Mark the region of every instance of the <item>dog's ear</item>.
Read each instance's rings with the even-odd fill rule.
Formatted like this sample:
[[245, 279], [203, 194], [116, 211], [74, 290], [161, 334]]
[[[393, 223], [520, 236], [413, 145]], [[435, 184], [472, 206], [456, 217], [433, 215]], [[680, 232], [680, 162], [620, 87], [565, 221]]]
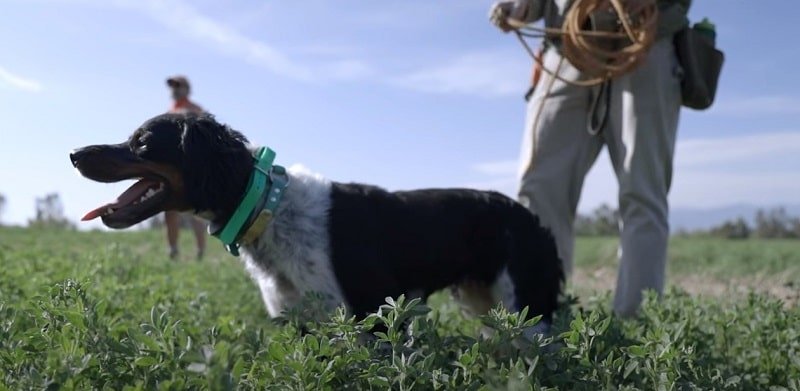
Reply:
[[185, 119], [181, 137], [181, 145], [183, 156], [184, 191], [191, 206], [197, 211], [210, 211], [218, 218], [223, 218], [222, 214], [229, 214], [235, 209], [246, 187], [252, 166], [252, 158], [247, 146], [247, 140], [243, 135], [217, 122], [210, 116], [192, 116]]

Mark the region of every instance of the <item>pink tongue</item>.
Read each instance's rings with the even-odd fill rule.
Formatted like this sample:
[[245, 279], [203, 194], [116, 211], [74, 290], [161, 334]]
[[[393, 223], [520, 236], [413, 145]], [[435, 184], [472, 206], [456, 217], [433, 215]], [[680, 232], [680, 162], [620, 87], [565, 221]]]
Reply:
[[102, 206], [89, 212], [84, 216], [81, 219], [81, 221], [87, 221], [92, 220], [103, 215], [105, 211], [107, 208], [106, 206]]
[[159, 183], [153, 180], [141, 179], [135, 183], [117, 197], [116, 201], [99, 207], [87, 213], [80, 221], [88, 221], [104, 215], [108, 208], [116, 208], [130, 204], [141, 196], [148, 188], [153, 187]]

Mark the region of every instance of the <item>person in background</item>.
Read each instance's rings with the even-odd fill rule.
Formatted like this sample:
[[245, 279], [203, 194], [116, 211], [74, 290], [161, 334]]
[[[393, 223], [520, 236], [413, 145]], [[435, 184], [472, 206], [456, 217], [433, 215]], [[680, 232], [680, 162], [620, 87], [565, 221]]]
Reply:
[[[659, 10], [658, 33], [645, 61], [632, 71], [612, 80], [607, 104], [607, 123], [599, 129], [594, 129], [591, 103], [602, 92], [596, 87], [579, 86], [556, 80], [551, 84], [551, 75], [542, 74], [540, 88], [534, 88], [529, 100], [521, 158], [519, 201], [540, 217], [544, 225], [552, 229], [567, 276], [571, 273], [574, 241], [573, 223], [585, 176], [594, 163], [602, 147], [607, 147], [619, 186], [618, 196], [620, 219], [619, 269], [613, 307], [617, 315], [628, 317], [637, 314], [645, 289], [663, 292], [669, 231], [667, 196], [672, 179], [673, 159], [681, 100], [680, 82], [682, 70], [678, 64], [673, 42], [673, 35], [688, 25], [687, 13], [690, 0], [657, 0]], [[544, 18], [545, 27], [560, 28], [572, 0], [515, 0], [497, 2], [490, 11], [490, 21], [505, 33], [511, 30], [508, 17], [530, 24]], [[572, 81], [582, 79], [582, 74], [568, 61], [562, 61], [558, 39], [547, 39], [542, 59], [545, 67]]]
[[[190, 219], [192, 228], [196, 239], [197, 247], [197, 260], [202, 259], [205, 251], [206, 241], [206, 224], [200, 219], [194, 216], [184, 215], [182, 213], [174, 211], [164, 211], [164, 218], [167, 231], [167, 238], [169, 246], [169, 257], [175, 260], [179, 254], [178, 239], [182, 217]], [[183, 76], [175, 76], [168, 78], [166, 82], [171, 92], [171, 96], [173, 100], [172, 106], [168, 112], [172, 113], [188, 115], [199, 115], [205, 112], [200, 106], [190, 100], [189, 97], [191, 91], [190, 84], [187, 78]]]

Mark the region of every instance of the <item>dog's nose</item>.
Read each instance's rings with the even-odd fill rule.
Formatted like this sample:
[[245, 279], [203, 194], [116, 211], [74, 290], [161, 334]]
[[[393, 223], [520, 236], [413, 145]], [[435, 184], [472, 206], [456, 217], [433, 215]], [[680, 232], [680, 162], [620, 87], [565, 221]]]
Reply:
[[79, 150], [74, 150], [69, 153], [70, 160], [73, 166], [73, 167], [77, 167], [78, 162], [83, 154], [80, 148]]

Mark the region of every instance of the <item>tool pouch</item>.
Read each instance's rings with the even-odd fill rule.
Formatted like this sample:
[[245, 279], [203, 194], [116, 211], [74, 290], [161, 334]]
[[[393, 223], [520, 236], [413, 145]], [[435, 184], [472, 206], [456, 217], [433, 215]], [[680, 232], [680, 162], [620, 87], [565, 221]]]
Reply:
[[698, 110], [705, 110], [713, 104], [724, 59], [724, 53], [715, 48], [713, 41], [708, 37], [688, 26], [677, 33], [674, 38], [676, 53], [684, 74], [681, 82], [682, 106]]

